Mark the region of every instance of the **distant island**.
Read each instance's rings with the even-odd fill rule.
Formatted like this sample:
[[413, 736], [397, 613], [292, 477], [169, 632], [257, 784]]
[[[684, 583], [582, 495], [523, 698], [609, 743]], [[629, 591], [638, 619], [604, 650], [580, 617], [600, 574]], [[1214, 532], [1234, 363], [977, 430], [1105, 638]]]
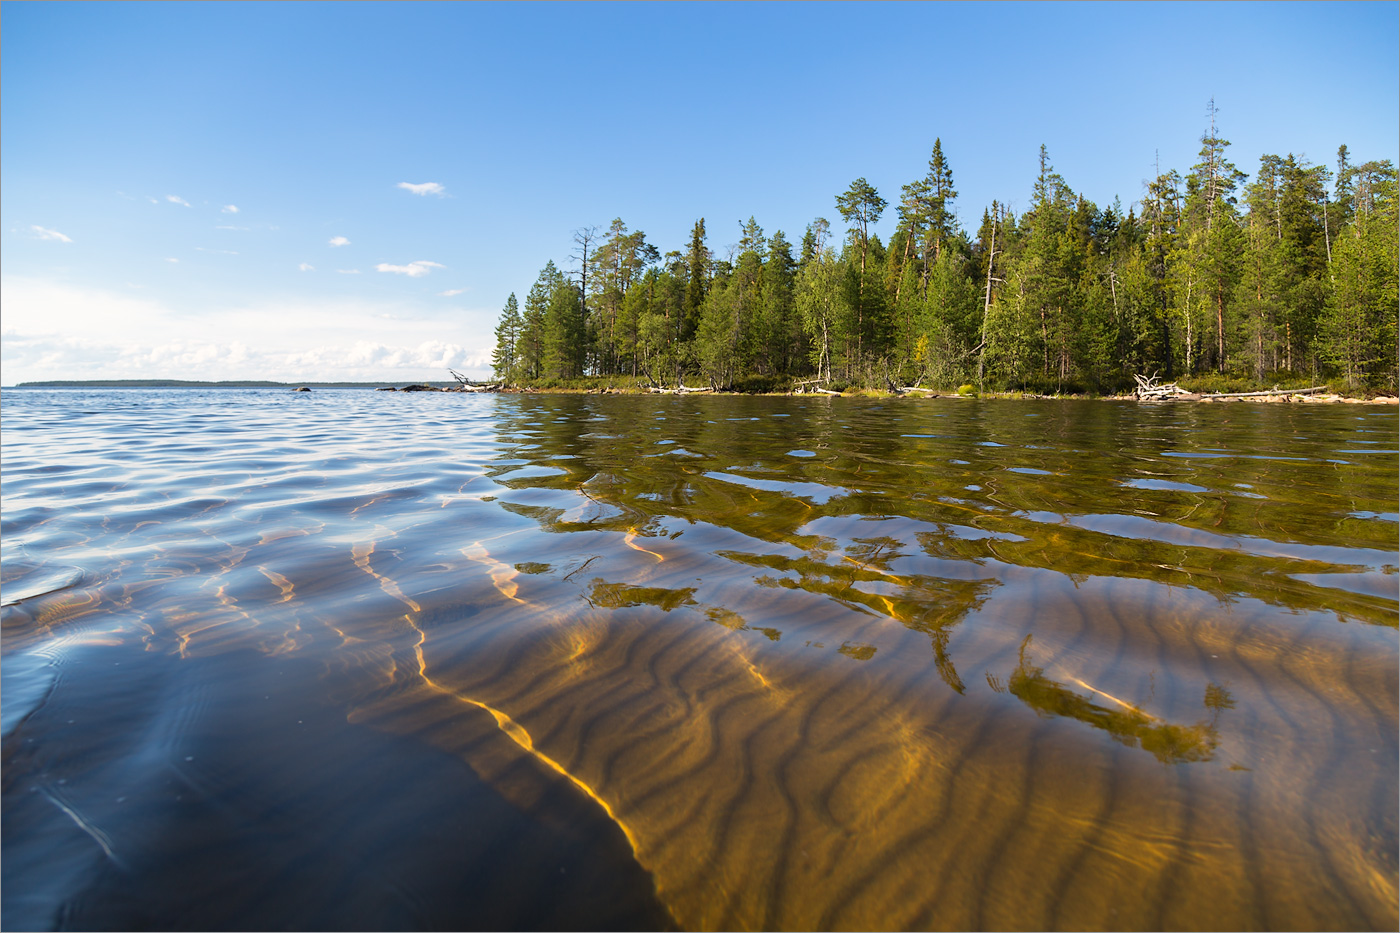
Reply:
[[[208, 381], [161, 379], [120, 379], [116, 380], [54, 380], [23, 382], [11, 388], [251, 388], [293, 388], [305, 386], [311, 388], [361, 388], [372, 389], [397, 384], [390, 382], [284, 382], [260, 380], [240, 380]], [[455, 386], [457, 382], [451, 381], [443, 382], [434, 381], [413, 383], [440, 388]]]

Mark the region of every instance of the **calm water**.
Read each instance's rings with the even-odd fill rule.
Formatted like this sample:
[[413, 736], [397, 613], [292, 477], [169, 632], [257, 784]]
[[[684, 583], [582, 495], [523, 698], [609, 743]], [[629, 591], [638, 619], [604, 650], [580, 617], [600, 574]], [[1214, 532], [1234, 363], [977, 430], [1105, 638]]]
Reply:
[[362, 391], [6, 390], [3, 406], [3, 920], [4, 928], [1397, 928], [1397, 414], [1395, 408], [928, 400], [408, 395]]

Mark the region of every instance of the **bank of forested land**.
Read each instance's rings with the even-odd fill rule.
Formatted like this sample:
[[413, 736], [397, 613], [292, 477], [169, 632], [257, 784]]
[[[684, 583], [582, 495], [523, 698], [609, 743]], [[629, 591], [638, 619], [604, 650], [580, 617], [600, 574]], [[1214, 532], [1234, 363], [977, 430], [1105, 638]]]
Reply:
[[[716, 388], [773, 390], [816, 378], [831, 386], [959, 386], [1039, 392], [1112, 392], [1133, 386], [1133, 373], [1192, 380], [1201, 388], [1327, 380], [1350, 391], [1395, 392], [1397, 377], [1397, 173], [1390, 160], [1355, 163], [1342, 145], [1334, 168], [1293, 156], [1262, 155], [1252, 178], [1229, 160], [1229, 142], [1216, 130], [1213, 105], [1197, 163], [1185, 174], [1170, 169], [1147, 184], [1138, 208], [1100, 207], [1069, 187], [1042, 145], [1030, 208], [1018, 216], [996, 201], [983, 209], [975, 232], [957, 222], [955, 172], [935, 139], [926, 174], [902, 186], [893, 205], [862, 177], [834, 198], [843, 236], [822, 216], [812, 221], [794, 244], [781, 229], [768, 235], [753, 218], [739, 224], [740, 241], [719, 256], [708, 245], [705, 219], [698, 220], [684, 249], [663, 253], [621, 220], [577, 231], [568, 273], [549, 261], [521, 304], [512, 293], [498, 321], [493, 362], [497, 378], [520, 385], [557, 385], [583, 377], [624, 377], [658, 385], [708, 384]], [[899, 222], [887, 244], [871, 229], [892, 205]]]

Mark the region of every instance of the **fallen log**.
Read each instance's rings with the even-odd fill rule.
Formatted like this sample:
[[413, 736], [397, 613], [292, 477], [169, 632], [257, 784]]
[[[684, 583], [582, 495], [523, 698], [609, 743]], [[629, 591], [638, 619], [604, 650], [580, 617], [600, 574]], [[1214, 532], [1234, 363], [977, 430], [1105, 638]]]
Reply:
[[1201, 395], [1202, 399], [1216, 399], [1287, 396], [1296, 395], [1309, 395], [1328, 390], [1328, 386], [1322, 385], [1304, 389], [1275, 389], [1263, 391], [1228, 393], [1210, 393]]
[[448, 371], [458, 383], [456, 390], [448, 389], [443, 391], [490, 392], [498, 392], [502, 390], [504, 384], [499, 382], [495, 383], [475, 382], [468, 377], [449, 368]]

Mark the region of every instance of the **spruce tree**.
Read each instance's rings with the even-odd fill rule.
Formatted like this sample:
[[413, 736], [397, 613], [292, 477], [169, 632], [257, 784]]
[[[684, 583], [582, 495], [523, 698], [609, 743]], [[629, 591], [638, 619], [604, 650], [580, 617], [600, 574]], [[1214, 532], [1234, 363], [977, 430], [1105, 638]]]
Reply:
[[684, 308], [682, 334], [684, 339], [688, 339], [694, 334], [699, 323], [702, 303], [708, 288], [710, 272], [710, 253], [705, 244], [706, 231], [704, 218], [700, 218], [693, 227], [686, 259], [687, 282]]
[[513, 291], [508, 298], [495, 331], [496, 345], [492, 355], [493, 372], [498, 380], [508, 383], [514, 383], [517, 379], [517, 345], [520, 335], [522, 322], [516, 297]]
[[941, 138], [936, 138], [929, 161], [928, 174], [925, 180], [928, 203], [927, 214], [934, 261], [940, 256], [944, 244], [956, 234], [955, 216], [950, 203], [959, 196], [954, 188], [952, 171], [943, 154], [941, 146]]

